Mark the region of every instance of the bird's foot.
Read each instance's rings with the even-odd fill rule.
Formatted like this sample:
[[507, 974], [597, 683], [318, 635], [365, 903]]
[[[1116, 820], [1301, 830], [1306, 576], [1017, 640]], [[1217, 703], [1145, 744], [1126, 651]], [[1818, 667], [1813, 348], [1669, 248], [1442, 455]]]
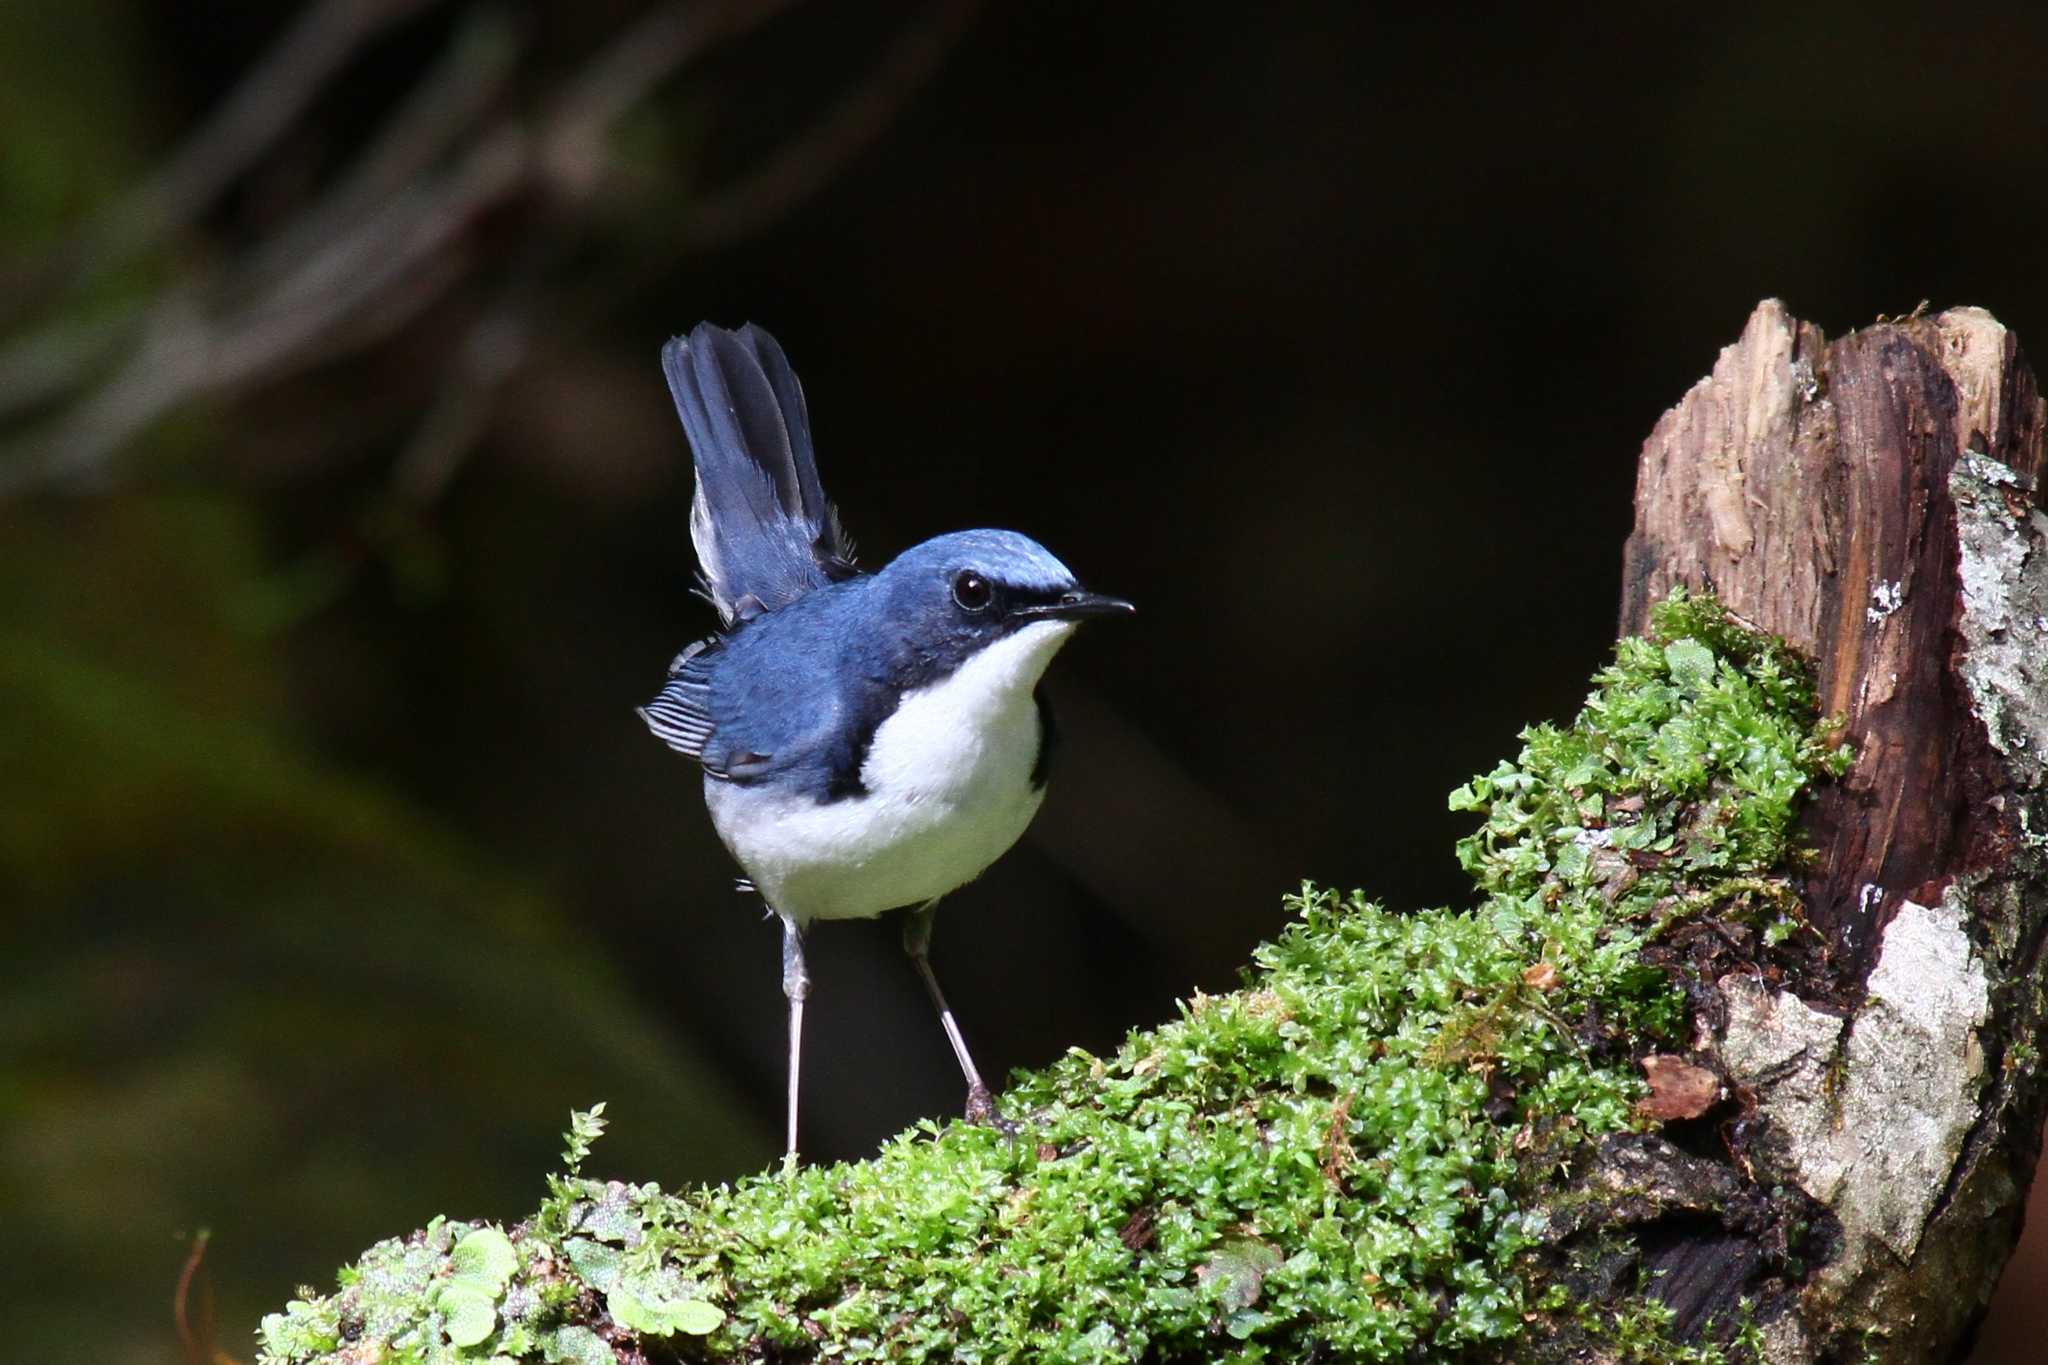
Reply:
[[1006, 1118], [997, 1109], [991, 1094], [985, 1085], [975, 1083], [968, 1091], [963, 1115], [970, 1124], [992, 1128], [1014, 1142], [1021, 1130], [1021, 1126], [1016, 1122]]

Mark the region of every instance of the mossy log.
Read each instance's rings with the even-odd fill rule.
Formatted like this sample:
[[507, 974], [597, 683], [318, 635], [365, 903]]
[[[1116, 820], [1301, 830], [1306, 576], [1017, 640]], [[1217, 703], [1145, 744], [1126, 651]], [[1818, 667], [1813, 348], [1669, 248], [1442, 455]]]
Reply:
[[1954, 1356], [2011, 1250], [2042, 1118], [2040, 958], [2048, 894], [2048, 522], [2034, 502], [2043, 462], [2043, 404], [2010, 339], [1987, 315], [1967, 310], [1882, 324], [1833, 343], [1766, 302], [1716, 368], [1658, 427], [1643, 455], [1617, 654], [1573, 723], [1526, 730], [1520, 754], [1452, 795], [1482, 823], [1457, 849], [1477, 888], [1471, 906], [1404, 913], [1305, 887], [1299, 925], [1264, 948], [1241, 993], [1196, 999], [1107, 1058], [1076, 1052], [1011, 1084], [1002, 1105], [1022, 1131], [928, 1124], [854, 1166], [787, 1168], [683, 1194], [580, 1174], [602, 1121], [581, 1115], [540, 1210], [512, 1228], [443, 1220], [370, 1249], [333, 1294], [311, 1292], [264, 1322], [262, 1354], [272, 1365], [683, 1360], [1126, 1361], [1929, 1362]]

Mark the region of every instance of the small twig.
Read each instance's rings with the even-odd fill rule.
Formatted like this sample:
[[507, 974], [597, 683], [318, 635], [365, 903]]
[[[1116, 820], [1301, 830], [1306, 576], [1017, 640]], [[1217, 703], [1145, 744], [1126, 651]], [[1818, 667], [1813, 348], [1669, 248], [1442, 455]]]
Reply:
[[[219, 1359], [210, 1282], [203, 1273], [203, 1261], [210, 1238], [209, 1230], [201, 1229], [195, 1234], [179, 1275], [172, 1304], [175, 1327], [181, 1348], [188, 1365], [216, 1365]], [[189, 1310], [194, 1284], [199, 1288], [199, 1311], [196, 1326]]]
[[1342, 1191], [1344, 1173], [1356, 1162], [1356, 1153], [1348, 1137], [1348, 1123], [1356, 1094], [1346, 1090], [1333, 1104], [1324, 1144], [1324, 1158], [1321, 1169], [1326, 1183], [1332, 1190]]

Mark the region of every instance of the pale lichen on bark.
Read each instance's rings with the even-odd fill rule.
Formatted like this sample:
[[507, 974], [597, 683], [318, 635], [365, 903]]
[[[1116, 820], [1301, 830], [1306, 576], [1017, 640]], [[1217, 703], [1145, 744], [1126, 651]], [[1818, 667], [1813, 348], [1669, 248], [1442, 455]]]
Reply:
[[1905, 902], [1888, 926], [1863, 1008], [1847, 1022], [1740, 976], [1724, 982], [1730, 1016], [1719, 1047], [1732, 1079], [1757, 1091], [1776, 1128], [1776, 1150], [1804, 1190], [1832, 1210], [1842, 1222], [1843, 1250], [1822, 1272], [1821, 1282], [1848, 1285], [1880, 1249], [1909, 1260], [1975, 1120], [1984, 1059], [1978, 1037], [1989, 1004], [1984, 970], [1963, 927], [1964, 907], [1952, 897], [1936, 908]]
[[[2014, 768], [2020, 790], [2039, 796], [2048, 759], [2048, 514], [2024, 501], [2033, 490], [2024, 475], [1977, 452], [1964, 454], [1949, 484], [1958, 510], [1963, 608], [1961, 627], [1966, 647], [1960, 668], [1991, 743]], [[2048, 828], [2032, 831], [2048, 838]]]

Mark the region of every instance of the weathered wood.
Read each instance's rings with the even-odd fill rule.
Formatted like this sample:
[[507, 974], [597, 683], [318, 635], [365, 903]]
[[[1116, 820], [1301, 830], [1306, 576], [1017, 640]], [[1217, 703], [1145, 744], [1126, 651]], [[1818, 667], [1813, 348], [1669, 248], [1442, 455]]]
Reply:
[[[1775, 1361], [1946, 1359], [1982, 1310], [2011, 1247], [2035, 1158], [2044, 1100], [2034, 1056], [2042, 1020], [2040, 970], [2048, 894], [2048, 524], [2036, 492], [2048, 467], [2048, 414], [2015, 340], [1989, 314], [1970, 308], [1882, 323], [1833, 341], [1767, 300], [1705, 380], [1658, 423], [1640, 458], [1635, 528], [1626, 548], [1621, 629], [1636, 633], [1673, 585], [1713, 590], [1743, 619], [1784, 636], [1816, 660], [1823, 708], [1844, 716], [1856, 766], [1817, 800], [1808, 823], [1819, 852], [1805, 889], [1808, 920], [1828, 937], [1830, 968], [1808, 981], [1725, 976], [1703, 1017], [1701, 1051], [1755, 1108], [1745, 1118], [1761, 1136], [1726, 1154], [1754, 1188], [1798, 1188], [1841, 1222], [1831, 1253], [1767, 1330]], [[1710, 1219], [1660, 1261], [1691, 1298], [1724, 1302], [1742, 1290], [1755, 1258], [1735, 1253], [1743, 1231]]]

